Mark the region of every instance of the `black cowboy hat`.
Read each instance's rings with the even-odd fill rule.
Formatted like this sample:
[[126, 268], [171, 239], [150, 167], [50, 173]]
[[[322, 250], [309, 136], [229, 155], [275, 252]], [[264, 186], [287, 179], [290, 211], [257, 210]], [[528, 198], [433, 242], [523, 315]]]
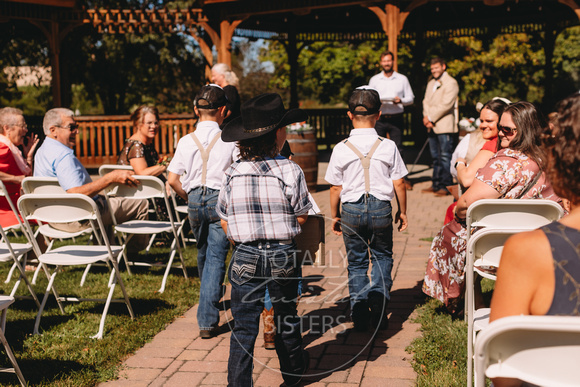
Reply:
[[286, 110], [281, 97], [275, 93], [265, 93], [255, 97], [242, 104], [241, 109], [241, 116], [228, 123], [223, 129], [221, 137], [224, 142], [231, 142], [249, 139], [258, 137], [277, 129], [296, 122], [301, 122], [306, 120], [309, 116], [303, 110], [297, 109]]

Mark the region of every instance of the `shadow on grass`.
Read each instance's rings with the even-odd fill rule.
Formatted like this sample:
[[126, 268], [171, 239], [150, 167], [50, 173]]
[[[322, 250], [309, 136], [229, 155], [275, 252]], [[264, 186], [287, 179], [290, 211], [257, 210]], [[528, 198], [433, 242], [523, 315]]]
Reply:
[[[27, 383], [31, 386], [39, 385], [53, 382], [60, 379], [63, 374], [80, 373], [90, 372], [91, 373], [95, 372], [94, 367], [89, 367], [85, 364], [73, 361], [51, 360], [44, 360], [40, 362], [36, 360], [27, 360], [17, 359], [18, 364]], [[16, 375], [8, 373], [0, 373], [0, 386], [20, 386]], [[1, 365], [10, 365], [8, 358], [2, 360]]]

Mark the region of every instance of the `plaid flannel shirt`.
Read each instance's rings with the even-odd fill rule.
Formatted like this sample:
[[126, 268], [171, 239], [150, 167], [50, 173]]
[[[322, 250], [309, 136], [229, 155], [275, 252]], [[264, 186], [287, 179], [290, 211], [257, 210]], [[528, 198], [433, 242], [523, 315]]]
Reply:
[[217, 214], [228, 223], [227, 233], [229, 238], [237, 242], [245, 243], [258, 240], [284, 240], [291, 239], [301, 232], [296, 216], [305, 215], [312, 206], [309, 199], [307, 187], [303, 172], [297, 164], [279, 155], [274, 159], [269, 158], [258, 161], [239, 160], [233, 163], [225, 173], [222, 186], [216, 207]]

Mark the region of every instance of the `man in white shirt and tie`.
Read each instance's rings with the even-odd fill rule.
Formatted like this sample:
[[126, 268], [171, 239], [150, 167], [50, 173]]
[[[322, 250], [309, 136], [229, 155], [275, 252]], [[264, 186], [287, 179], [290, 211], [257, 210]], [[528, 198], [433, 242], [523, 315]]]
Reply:
[[[381, 54], [380, 65], [383, 71], [370, 79], [369, 86], [377, 90], [379, 93], [381, 101], [381, 115], [375, 126], [378, 135], [382, 137], [388, 137], [395, 142], [400, 154], [403, 155], [402, 139], [402, 135], [405, 124], [403, 119], [404, 107], [413, 104], [414, 100], [414, 95], [407, 77], [395, 71], [394, 70], [394, 55], [391, 51], [386, 51]], [[408, 190], [412, 188], [410, 181], [405, 178], [405, 184]]]

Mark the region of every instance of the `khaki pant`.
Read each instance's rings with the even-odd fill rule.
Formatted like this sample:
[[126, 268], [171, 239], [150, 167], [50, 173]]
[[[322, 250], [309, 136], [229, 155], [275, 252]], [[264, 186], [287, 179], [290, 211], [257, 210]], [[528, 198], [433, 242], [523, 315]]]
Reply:
[[[143, 199], [130, 199], [119, 197], [110, 197], [108, 207], [101, 211], [101, 217], [110, 243], [115, 244], [114, 222], [111, 215], [114, 214], [117, 224], [120, 224], [127, 221], [135, 219], [144, 220], [148, 218], [148, 201]], [[81, 222], [76, 221], [67, 223], [51, 223], [51, 226], [59, 230], [69, 232], [75, 232], [89, 228], [91, 226], [87, 221]], [[131, 240], [127, 250], [139, 251], [131, 247], [143, 246], [147, 245], [149, 235], [136, 235]]]

